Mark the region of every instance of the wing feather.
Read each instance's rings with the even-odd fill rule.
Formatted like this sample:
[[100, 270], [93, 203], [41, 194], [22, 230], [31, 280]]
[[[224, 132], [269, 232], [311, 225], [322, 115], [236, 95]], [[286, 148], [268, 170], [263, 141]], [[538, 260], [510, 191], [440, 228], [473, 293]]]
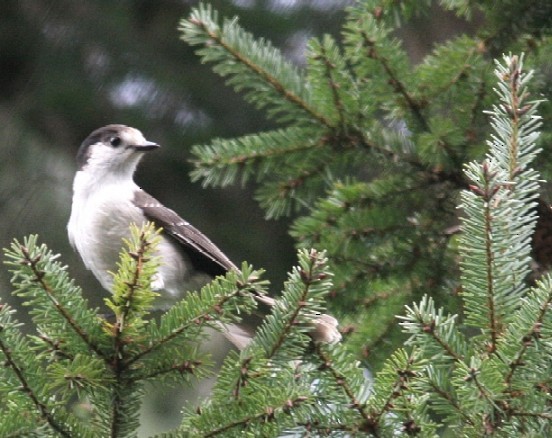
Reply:
[[161, 204], [159, 201], [144, 191], [141, 190], [136, 192], [133, 200], [134, 204], [142, 210], [147, 218], [158, 226], [163, 228], [164, 233], [176, 241], [190, 260], [195, 269], [202, 271], [212, 276], [222, 275], [229, 270], [238, 269], [222, 251], [217, 246], [195, 227], [180, 217], [177, 213]]

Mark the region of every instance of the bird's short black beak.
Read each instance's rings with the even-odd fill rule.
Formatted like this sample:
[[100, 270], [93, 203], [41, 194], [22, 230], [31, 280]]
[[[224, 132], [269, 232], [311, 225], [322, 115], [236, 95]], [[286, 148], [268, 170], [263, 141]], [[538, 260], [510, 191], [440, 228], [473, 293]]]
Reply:
[[143, 143], [138, 145], [134, 145], [132, 146], [135, 150], [140, 151], [148, 151], [156, 149], [160, 147], [160, 145], [156, 143], [147, 141]]

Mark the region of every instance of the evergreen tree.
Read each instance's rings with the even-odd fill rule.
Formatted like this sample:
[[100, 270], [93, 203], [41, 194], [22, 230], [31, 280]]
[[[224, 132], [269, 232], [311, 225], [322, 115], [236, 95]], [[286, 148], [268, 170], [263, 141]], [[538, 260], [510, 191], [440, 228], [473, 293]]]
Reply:
[[[412, 69], [400, 44], [389, 36], [395, 21], [426, 10], [430, 2], [366, 1], [350, 9], [341, 47], [330, 36], [310, 43], [306, 73], [293, 68], [268, 42], [255, 40], [231, 19], [221, 23], [212, 8], [200, 5], [182, 25], [185, 40], [201, 47], [199, 54], [245, 96], [281, 124], [282, 129], [196, 147], [196, 178], [218, 185], [258, 178], [258, 198], [270, 217], [300, 213], [291, 230], [298, 242], [298, 264], [289, 275], [277, 303], [248, 347], [226, 358], [211, 396], [195, 410], [187, 408], [181, 427], [162, 436], [277, 436], [281, 435], [382, 436], [408, 435], [434, 436], [443, 429], [462, 436], [546, 436], [551, 433], [552, 279], [547, 274], [529, 286], [531, 242], [535, 226], [540, 174], [534, 168], [543, 108], [528, 92], [548, 84], [539, 70], [550, 51], [549, 18], [528, 3], [520, 11], [518, 2], [506, 2], [499, 12], [490, 2], [442, 1], [443, 5], [464, 14], [482, 13], [488, 25], [478, 37], [462, 36], [437, 48], [422, 64]], [[0, 436], [135, 436], [144, 382], [185, 382], [210, 373], [210, 359], [197, 348], [205, 337], [204, 330], [235, 322], [256, 307], [249, 292], [264, 293], [268, 284], [247, 264], [184, 298], [158, 320], [149, 317], [155, 295], [149, 284], [159, 262], [154, 256], [157, 232], [149, 225], [134, 230], [114, 278], [114, 294], [105, 301], [115, 316], [112, 322], [91, 309], [57, 257], [32, 235], [5, 251], [15, 293], [28, 305], [36, 330], [31, 335], [23, 333], [10, 306], [0, 303], [0, 393]], [[324, 311], [328, 296], [332, 308], [354, 323], [354, 331], [343, 345], [317, 344], [308, 335], [308, 322]], [[359, 351], [385, 350], [381, 345], [396, 324], [393, 315], [402, 313], [400, 325], [407, 341], [387, 357], [373, 379], [358, 364]], [[506, 56], [490, 70], [490, 56], [501, 50], [525, 45], [526, 57]], [[88, 407], [86, 415], [69, 408], [75, 400]], [[515, 20], [517, 36], [505, 31]], [[489, 107], [490, 128], [481, 112]], [[450, 309], [451, 289], [459, 292]], [[458, 203], [462, 218], [455, 231]]]
[[[460, 35], [438, 46], [418, 65], [413, 67], [399, 40], [392, 35], [401, 22], [429, 12], [430, 1], [395, 1], [365, 0], [349, 9], [340, 43], [329, 36], [311, 40], [307, 48], [307, 68], [298, 71], [268, 41], [256, 40], [233, 20], [221, 20], [210, 7], [200, 7], [182, 24], [183, 40], [199, 48], [197, 54], [248, 100], [281, 125], [280, 129], [232, 139], [216, 139], [207, 145], [196, 145], [193, 178], [210, 187], [254, 180], [258, 185], [256, 197], [270, 219], [292, 214], [295, 218], [290, 231], [299, 248], [316, 248], [327, 251], [334, 278], [330, 307], [349, 328], [351, 348], [367, 357], [372, 368], [390, 353], [388, 346], [398, 344], [395, 318], [405, 304], [428, 294], [455, 311], [458, 307], [456, 257], [459, 192], [469, 185], [462, 166], [473, 158], [482, 158], [490, 130], [483, 110], [489, 108], [494, 98], [493, 58], [512, 50], [526, 52], [525, 62], [536, 69], [535, 94], [550, 94], [551, 14], [545, 15], [543, 2], [502, 2], [500, 8], [487, 1], [441, 1], [441, 6], [469, 19], [476, 16], [481, 26], [475, 36]], [[545, 176], [550, 176], [550, 156], [545, 150], [541, 166]], [[550, 106], [543, 109], [545, 119], [550, 119]]]

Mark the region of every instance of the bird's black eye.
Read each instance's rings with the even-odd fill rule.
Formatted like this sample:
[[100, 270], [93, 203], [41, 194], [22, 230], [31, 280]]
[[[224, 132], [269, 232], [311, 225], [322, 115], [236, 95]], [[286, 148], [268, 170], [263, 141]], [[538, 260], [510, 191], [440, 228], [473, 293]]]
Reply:
[[120, 137], [116, 136], [110, 138], [110, 143], [113, 147], [117, 147], [121, 145], [122, 141]]

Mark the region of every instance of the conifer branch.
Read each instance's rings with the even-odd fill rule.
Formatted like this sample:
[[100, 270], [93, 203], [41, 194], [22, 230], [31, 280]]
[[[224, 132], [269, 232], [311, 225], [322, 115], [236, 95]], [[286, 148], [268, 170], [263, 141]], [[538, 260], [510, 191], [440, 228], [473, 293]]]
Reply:
[[491, 203], [492, 198], [497, 192], [496, 186], [491, 188], [491, 176], [489, 172], [489, 167], [484, 163], [482, 168], [483, 174], [483, 179], [484, 191], [482, 194], [484, 201], [483, 212], [485, 231], [484, 229], [485, 243], [485, 271], [487, 275], [486, 290], [488, 318], [490, 333], [490, 337], [489, 352], [495, 352], [498, 334], [497, 321], [497, 316], [495, 310], [494, 272], [495, 266], [494, 258], [493, 225], [494, 217], [493, 207]]
[[113, 329], [113, 353], [110, 365], [114, 374], [115, 383], [113, 390], [111, 417], [111, 438], [120, 437], [120, 426], [126, 422], [126, 405], [129, 401], [124, 395], [131, 387], [133, 383], [126, 378], [126, 370], [128, 366], [125, 362], [127, 355], [125, 348], [129, 342], [127, 331], [132, 329], [131, 325], [137, 323], [134, 313], [137, 307], [135, 302], [142, 286], [141, 281], [144, 263], [149, 262], [148, 255], [151, 251], [151, 238], [152, 228], [150, 224], [139, 231], [135, 247], [130, 243], [128, 255], [135, 262], [131, 265], [130, 280], [124, 280], [124, 272], [119, 272], [119, 280], [124, 286], [125, 290], [117, 290], [109, 301], [111, 303], [110, 307], [115, 311], [116, 320]]
[[506, 375], [504, 381], [507, 387], [504, 391], [506, 393], [512, 391], [512, 381], [516, 372], [523, 366], [525, 365], [523, 358], [530, 347], [542, 337], [541, 333], [545, 318], [552, 309], [552, 290], [549, 290], [547, 298], [541, 305], [536, 319], [531, 328], [532, 329], [519, 339], [521, 343], [519, 350], [513, 359], [508, 363], [509, 371]]
[[[480, 324], [484, 321], [488, 328], [489, 340], [487, 352], [496, 353], [499, 338], [516, 305], [515, 296], [520, 297], [523, 291], [522, 279], [527, 275], [529, 258], [527, 242], [531, 235], [534, 224], [534, 214], [528, 212], [538, 189], [538, 174], [528, 167], [538, 151], [535, 146], [536, 132], [541, 119], [535, 115], [536, 103], [528, 103], [520, 113], [519, 107], [527, 95], [523, 87], [532, 74], [521, 73], [521, 61], [515, 56], [505, 57], [506, 66], [498, 65], [495, 73], [499, 79], [497, 91], [502, 104], [494, 106], [491, 122], [495, 132], [489, 144], [491, 148], [487, 158], [481, 166], [474, 164], [466, 167], [466, 174], [475, 184], [470, 186], [471, 194], [464, 193], [464, 207], [473, 218], [465, 221], [466, 230], [475, 232], [473, 237], [467, 235], [463, 238], [473, 248], [475, 244], [484, 256], [484, 261], [479, 258], [479, 263], [484, 263], [485, 303], [481, 299], [479, 294], [470, 295], [468, 302], [469, 317]], [[478, 274], [472, 273], [473, 288], [477, 289], [484, 277], [474, 280]], [[513, 270], [511, 260], [523, 260]], [[501, 243], [501, 239], [510, 241], [508, 247]], [[516, 224], [516, 231], [510, 230], [512, 222]], [[469, 268], [475, 266], [475, 254]], [[483, 318], [483, 308], [488, 314]]]
[[183, 376], [186, 375], [192, 375], [196, 374], [198, 368], [205, 364], [201, 360], [187, 359], [177, 363], [172, 363], [164, 366], [160, 368], [157, 368], [147, 373], [134, 375], [128, 379], [128, 383], [136, 383], [140, 381], [152, 379], [168, 374], [173, 373], [177, 373]]
[[42, 258], [40, 254], [33, 258], [27, 247], [16, 242], [16, 245], [23, 255], [24, 259], [20, 261], [21, 265], [30, 267], [34, 276], [34, 282], [38, 284], [55, 307], [59, 313], [72, 329], [82, 340], [89, 348], [93, 352], [100, 358], [105, 359], [105, 356], [100, 347], [94, 342], [92, 340], [88, 334], [77, 322], [70, 313], [57, 299], [54, 291], [45, 280], [46, 272], [40, 269], [38, 265]]
[[469, 71], [473, 68], [471, 62], [473, 60], [469, 59], [477, 52], [476, 46], [471, 49], [465, 55], [466, 60], [463, 66], [459, 69], [455, 75], [451, 77], [445, 85], [433, 91], [433, 95], [436, 96], [441, 95], [449, 91], [461, 81], [464, 79], [467, 79]]
[[540, 412], [530, 412], [516, 411], [511, 413], [512, 416], [517, 417], [530, 417], [544, 419], [548, 420], [552, 420], [552, 413]]
[[366, 32], [361, 32], [361, 34], [364, 44], [367, 49], [367, 56], [379, 62], [388, 76], [390, 84], [396, 93], [400, 94], [404, 98], [414, 117], [425, 132], [430, 130], [428, 122], [423, 114], [421, 105], [407, 90], [405, 84], [401, 81], [393, 70], [386, 58], [378, 52], [377, 47], [375, 43]]
[[[124, 402], [123, 397], [121, 397], [120, 392], [121, 392], [120, 385], [116, 385], [113, 390], [113, 394], [111, 407], [110, 436], [112, 438], [118, 438], [120, 435], [120, 427], [121, 423], [125, 421], [123, 408], [121, 406]], [[116, 373], [115, 378], [118, 382], [121, 376], [120, 373]]]
[[112, 353], [108, 363], [113, 373], [113, 383], [110, 388], [111, 392], [109, 424], [110, 437], [115, 438], [122, 436], [134, 428], [137, 423], [137, 412], [134, 406], [137, 402], [137, 392], [142, 388], [131, 379], [126, 359], [132, 354], [126, 349], [133, 344], [133, 338], [140, 334], [145, 323], [144, 316], [148, 313], [155, 294], [151, 289], [151, 282], [159, 263], [153, 254], [160, 239], [153, 223], [148, 222], [139, 228], [135, 225], [130, 226], [131, 238], [126, 241], [127, 249], [121, 253], [118, 272], [114, 276], [112, 297], [106, 299], [106, 304], [114, 313], [116, 319], [111, 331]]
[[[201, 5], [198, 10], [194, 11], [188, 20], [182, 24], [181, 29], [184, 33], [184, 38], [193, 44], [199, 43], [191, 34], [199, 30], [202, 34], [208, 36], [207, 40], [201, 42], [209, 46], [216, 45], [223, 49], [233, 60], [242, 65], [261, 79], [264, 83], [269, 85], [272, 89], [286, 101], [298, 108], [312, 119], [317, 122], [328, 128], [332, 128], [331, 122], [321, 114], [316, 111], [307, 101], [284, 85], [274, 74], [259, 64], [255, 62], [253, 58], [237, 48], [229, 41], [225, 37], [224, 33], [218, 26], [211, 22], [204, 21], [204, 18], [212, 12], [210, 7], [204, 8]], [[237, 26], [234, 22], [228, 25], [237, 28]], [[190, 29], [190, 25], [196, 28], [192, 32]]]
[[261, 421], [266, 422], [275, 421], [275, 416], [281, 413], [287, 414], [294, 408], [304, 403], [309, 400], [304, 396], [299, 396], [285, 401], [282, 405], [274, 406], [266, 406], [262, 412], [240, 418], [230, 422], [218, 428], [216, 428], [203, 435], [205, 437], [213, 437], [224, 433], [232, 429], [239, 428], [245, 428], [250, 424]]
[[439, 396], [441, 399], [446, 401], [449, 406], [453, 408], [455, 412], [459, 414], [463, 420], [472, 426], [476, 425], [475, 421], [472, 418], [460, 405], [457, 400], [452, 394], [450, 390], [445, 390], [436, 384], [432, 379], [428, 379], [428, 384], [431, 388], [435, 395]]
[[341, 388], [349, 400], [350, 406], [355, 409], [367, 424], [372, 424], [375, 426], [378, 422], [366, 408], [366, 404], [358, 400], [352, 388], [347, 381], [347, 377], [338, 371], [333, 365], [333, 361], [331, 355], [325, 350], [325, 346], [319, 342], [315, 347], [315, 351], [320, 361], [320, 367], [321, 371], [330, 373], [336, 385]]
[[297, 95], [293, 93], [278, 81], [278, 79], [248, 58], [243, 54], [235, 49], [225, 42], [221, 35], [211, 31], [202, 23], [198, 23], [209, 36], [229, 53], [237, 61], [241, 63], [263, 79], [267, 83], [279, 94], [286, 100], [295, 105], [311, 116], [312, 118], [328, 128], [332, 128], [332, 124], [322, 115], [315, 110]]
[[306, 170], [302, 171], [298, 176], [283, 181], [279, 183], [279, 198], [285, 198], [295, 191], [298, 187], [303, 186], [308, 179], [313, 178], [319, 176], [326, 167], [328, 163], [323, 163]]
[[518, 160], [519, 159], [520, 137], [519, 139], [521, 124], [520, 116], [528, 112], [532, 105], [530, 104], [524, 108], [520, 108], [520, 103], [526, 98], [525, 94], [520, 96], [520, 77], [521, 73], [517, 57], [512, 57], [508, 66], [509, 70], [508, 74], [503, 77], [504, 82], [508, 82], [509, 90], [510, 102], [503, 102], [504, 109], [511, 118], [511, 130], [508, 147], [509, 155], [509, 178], [512, 182], [521, 169], [521, 165]]
[[392, 357], [387, 364], [394, 377], [392, 381], [386, 382], [385, 391], [387, 395], [376, 392], [373, 397], [377, 394], [378, 396], [376, 401], [379, 407], [372, 407], [370, 415], [370, 421], [366, 421], [365, 427], [360, 429], [372, 433], [375, 437], [380, 436], [381, 423], [385, 414], [392, 412], [396, 408], [395, 401], [402, 397], [408, 397], [412, 390], [412, 385], [409, 383], [414, 379], [419, 377], [419, 374], [415, 367], [417, 359], [415, 349], [408, 353], [400, 350], [395, 355], [403, 354], [403, 359], [398, 362]]
[[435, 321], [432, 321], [428, 324], [423, 324], [424, 321], [420, 321], [423, 325], [422, 327], [422, 331], [430, 336], [443, 350], [447, 355], [457, 362], [463, 362], [463, 357], [454, 351], [453, 347], [446, 342], [436, 331]]
[[338, 114], [339, 120], [339, 124], [341, 131], [346, 132], [347, 125], [345, 119], [345, 113], [344, 115], [345, 108], [338, 91], [340, 87], [338, 83], [334, 78], [334, 71], [336, 67], [330, 60], [328, 57], [325, 44], [321, 44], [320, 47], [321, 54], [319, 56], [323, 63], [325, 68], [325, 72], [331, 89], [335, 108]]
[[501, 411], [493, 395], [484, 385], [480, 380], [478, 376], [481, 370], [474, 368], [470, 368], [468, 371], [468, 375], [464, 378], [465, 383], [469, 383], [473, 382], [478, 391], [479, 397], [485, 400], [491, 406], [492, 406], [496, 413]]
[[[407, 344], [418, 345], [423, 351], [429, 349], [429, 345], [423, 345], [423, 339], [429, 337], [438, 347], [438, 357], [443, 354], [454, 361], [458, 365], [464, 365], [464, 354], [457, 350], [462, 350], [462, 339], [456, 331], [449, 332], [445, 331], [454, 323], [455, 316], [443, 316], [441, 308], [438, 312], [435, 309], [434, 300], [426, 295], [422, 299], [420, 303], [410, 306], [406, 306], [407, 312], [406, 316], [397, 316], [403, 321], [400, 323], [403, 327], [405, 332], [413, 334]], [[453, 346], [456, 339], [457, 347]], [[451, 344], [447, 338], [454, 342]]]
[[158, 339], [153, 343], [142, 349], [137, 353], [129, 357], [125, 362], [124, 366], [127, 368], [134, 363], [148, 355], [160, 349], [164, 346], [183, 334], [192, 327], [196, 328], [213, 320], [212, 315], [220, 313], [220, 309], [231, 299], [241, 295], [250, 288], [250, 285], [236, 285], [236, 289], [227, 295], [221, 296], [219, 300], [212, 305], [205, 311], [183, 324], [166, 336]]
[[201, 165], [210, 167], [219, 166], [226, 164], [231, 165], [237, 165], [252, 164], [261, 160], [262, 159], [268, 159], [306, 151], [318, 148], [324, 145], [323, 140], [312, 144], [304, 143], [299, 143], [286, 148], [287, 149], [276, 149], [259, 151], [259, 149], [253, 149], [242, 154], [229, 157], [226, 162], [222, 161], [223, 156], [219, 155], [214, 155], [211, 161], [201, 160]]
[[117, 332], [114, 338], [114, 353], [111, 365], [114, 376], [114, 381], [117, 382], [113, 385], [112, 392], [110, 423], [110, 438], [117, 438], [121, 436], [121, 426], [125, 424], [128, 420], [127, 415], [126, 405], [130, 401], [124, 396], [124, 392], [128, 391], [133, 384], [126, 376], [126, 367], [124, 363], [124, 354], [123, 350], [126, 342], [121, 339], [122, 332]]
[[[538, 0], [528, 0], [521, 2], [512, 2], [508, 7], [513, 9], [502, 14], [502, 8], [497, 9], [493, 8], [486, 11], [492, 21], [494, 21], [494, 25], [490, 32], [489, 30], [482, 41], [482, 45], [489, 53], [492, 58], [498, 58], [506, 51], [504, 48], [510, 40], [515, 40], [516, 36], [528, 34], [536, 37], [540, 37], [541, 29], [535, 29], [532, 25], [536, 15], [543, 14], [542, 8], [543, 4]], [[527, 44], [527, 50], [535, 49], [532, 44]], [[511, 7], [515, 4], [515, 10]]]
[[[306, 432], [305, 436], [310, 436], [310, 432], [318, 432], [318, 435], [314, 436], [331, 436], [332, 432], [350, 432], [352, 437], [361, 432], [357, 425], [352, 425], [336, 423], [326, 424], [321, 424], [317, 421], [313, 421], [311, 422], [299, 423], [296, 425], [303, 427]], [[377, 437], [379, 435], [373, 434], [372, 435]]]
[[[122, 301], [117, 303], [117, 306], [120, 311], [116, 313], [116, 322], [114, 328], [114, 337], [115, 345], [123, 348], [122, 337], [129, 314], [132, 312], [133, 308], [132, 304], [135, 299], [135, 295], [141, 286], [140, 281], [142, 276], [143, 264], [149, 260], [147, 255], [151, 250], [151, 244], [146, 234], [146, 228], [142, 228], [138, 237], [137, 252], [129, 252], [130, 257], [135, 261], [130, 281], [124, 281], [127, 290], [121, 294]], [[119, 356], [120, 352], [117, 347], [115, 356]]]
[[70, 354], [66, 352], [61, 348], [60, 349], [61, 342], [56, 340], [51, 339], [51, 338], [44, 334], [38, 334], [38, 337], [45, 343], [50, 346], [50, 351], [57, 356], [67, 359], [72, 360], [74, 359], [74, 355]]
[[276, 340], [272, 344], [270, 348], [266, 353], [266, 358], [270, 360], [283, 345], [293, 328], [300, 320], [300, 316], [304, 307], [307, 306], [310, 295], [310, 289], [312, 284], [326, 278], [326, 274], [317, 272], [319, 267], [320, 266], [315, 266], [320, 263], [317, 254], [312, 254], [309, 258], [310, 263], [307, 271], [299, 266], [299, 273], [303, 286], [300, 297], [292, 311], [286, 315], [286, 320]]
[[[13, 356], [10, 348], [0, 339], [0, 348], [6, 360], [6, 364], [14, 373], [17, 379], [21, 384], [21, 389], [31, 400], [37, 409], [41, 417], [49, 424], [53, 431], [57, 432], [62, 436], [68, 438], [72, 437], [71, 433], [59, 422], [56, 419], [44, 402], [40, 401], [39, 397], [31, 387], [22, 368], [17, 363]], [[4, 327], [0, 326], [0, 331], [4, 330]]]
[[[414, 171], [418, 172], [425, 181], [424, 188], [420, 187], [417, 189], [426, 190], [427, 185], [434, 185], [446, 182], [452, 183], [455, 189], [467, 188], [468, 184], [460, 168], [448, 170], [438, 168], [430, 169], [416, 157], [390, 150], [383, 146], [372, 141], [363, 134], [354, 135], [350, 133], [346, 138], [350, 143], [369, 151], [374, 151], [386, 158], [390, 163], [399, 162], [409, 165]], [[442, 145], [448, 152], [451, 148], [446, 144]]]
[[247, 382], [250, 376], [249, 369], [251, 363], [254, 357], [251, 356], [245, 356], [241, 361], [239, 367], [239, 375], [232, 391], [232, 395], [235, 401], [240, 398], [240, 394], [241, 388], [247, 385]]

